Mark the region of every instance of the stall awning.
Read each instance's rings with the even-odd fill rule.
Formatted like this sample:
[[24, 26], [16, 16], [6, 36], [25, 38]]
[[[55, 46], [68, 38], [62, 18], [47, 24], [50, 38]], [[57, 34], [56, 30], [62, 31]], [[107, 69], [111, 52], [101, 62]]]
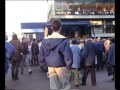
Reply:
[[45, 23], [44, 22], [42, 23], [21, 23], [21, 29], [37, 29], [44, 28], [45, 27]]
[[[66, 21], [61, 23], [63, 24], [61, 25], [91, 25], [91, 22], [87, 21]], [[49, 26], [50, 25], [51, 25], [50, 21], [49, 23], [45, 24]]]
[[62, 22], [62, 25], [91, 25], [91, 23], [90, 22], [86, 22], [76, 21], [71, 22], [73, 21], [69, 22], [71, 21], [67, 22]]

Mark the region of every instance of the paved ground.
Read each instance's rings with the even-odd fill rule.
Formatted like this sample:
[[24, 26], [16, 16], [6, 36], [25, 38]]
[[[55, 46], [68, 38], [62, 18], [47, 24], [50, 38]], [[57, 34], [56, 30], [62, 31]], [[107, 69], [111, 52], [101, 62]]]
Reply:
[[[27, 67], [23, 75], [19, 75], [20, 79], [21, 80], [14, 81], [12, 80], [11, 75], [11, 69], [9, 69], [9, 72], [6, 79], [6, 85], [7, 89], [5, 90], [50, 90], [49, 87], [49, 80], [46, 76], [46, 73], [41, 72], [40, 68], [38, 67], [32, 67], [33, 71], [32, 75], [29, 75], [28, 72]], [[106, 70], [102, 70], [104, 71], [97, 71], [96, 73], [97, 77], [96, 75], [97, 79], [97, 86], [91, 86], [91, 82], [90, 75], [89, 73], [87, 80], [87, 85], [85, 86], [81, 86], [78, 88], [74, 87], [73, 81], [72, 84], [71, 82], [72, 88], [71, 90], [115, 90], [115, 82], [111, 80], [111, 76], [107, 76], [107, 74]]]

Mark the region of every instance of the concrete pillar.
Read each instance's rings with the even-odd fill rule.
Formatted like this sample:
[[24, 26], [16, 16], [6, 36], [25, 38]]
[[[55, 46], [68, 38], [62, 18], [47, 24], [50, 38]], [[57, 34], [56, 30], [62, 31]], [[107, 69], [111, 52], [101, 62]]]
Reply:
[[45, 27], [44, 34], [45, 39], [48, 35], [48, 27]]
[[106, 20], [103, 20], [103, 33], [106, 33]]

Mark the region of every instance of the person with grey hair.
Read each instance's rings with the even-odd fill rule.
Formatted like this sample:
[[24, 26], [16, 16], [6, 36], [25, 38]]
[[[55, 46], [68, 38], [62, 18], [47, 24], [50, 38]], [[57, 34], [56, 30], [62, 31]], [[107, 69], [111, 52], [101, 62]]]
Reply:
[[82, 80], [82, 84], [80, 85], [86, 85], [86, 81], [89, 71], [91, 72], [91, 83], [94, 87], [96, 84], [96, 80], [95, 67], [95, 62], [96, 48], [95, 43], [92, 41], [91, 40], [88, 36], [85, 40], [84, 51], [83, 51], [84, 65], [84, 70]]
[[79, 76], [80, 72], [79, 73], [80, 67], [82, 65], [80, 65], [82, 54], [82, 53], [79, 47], [78, 46], [77, 42], [78, 44], [78, 42], [76, 38], [73, 38], [71, 42], [72, 44], [71, 48], [73, 55], [73, 59], [72, 70], [71, 70], [74, 74], [74, 84], [75, 86], [79, 86], [80, 84], [80, 80]]
[[52, 25], [53, 33], [44, 39], [43, 40], [41, 45], [39, 57], [40, 57], [39, 61], [42, 66], [43, 64], [43, 68], [47, 63], [49, 76], [50, 82], [50, 89], [54, 89], [58, 90], [59, 89], [63, 89], [65, 90], [70, 89], [71, 86], [70, 81], [70, 74], [69, 69], [71, 68], [73, 60], [71, 48], [70, 50], [70, 47], [66, 37], [60, 34], [59, 33], [61, 28], [61, 24], [62, 25], [60, 20], [58, 19], [53, 19], [52, 21]]

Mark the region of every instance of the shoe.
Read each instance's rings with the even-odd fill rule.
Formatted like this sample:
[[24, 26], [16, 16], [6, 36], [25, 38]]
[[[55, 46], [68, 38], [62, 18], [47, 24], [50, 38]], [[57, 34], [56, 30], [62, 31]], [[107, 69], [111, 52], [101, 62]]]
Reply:
[[23, 74], [23, 72], [20, 73]]
[[100, 69], [97, 69], [98, 72]]
[[74, 85], [77, 87], [79, 87], [79, 85]]
[[80, 73], [79, 77], [82, 79], [82, 75]]
[[48, 72], [46, 73], [48, 78], [49, 78], [49, 73]]
[[87, 83], [83, 83], [79, 85], [85, 86], [86, 84]]
[[116, 79], [114, 78], [110, 79], [113, 81]]
[[19, 80], [21, 78], [14, 78], [14, 80]]
[[23, 74], [24, 70], [21, 70], [21, 74]]
[[30, 76], [32, 74], [32, 70], [29, 70], [28, 74], [29, 73]]
[[96, 83], [93, 83], [95, 84], [91, 84], [94, 86], [96, 86]]
[[15, 80], [14, 76], [13, 78], [12, 76], [12, 80]]

